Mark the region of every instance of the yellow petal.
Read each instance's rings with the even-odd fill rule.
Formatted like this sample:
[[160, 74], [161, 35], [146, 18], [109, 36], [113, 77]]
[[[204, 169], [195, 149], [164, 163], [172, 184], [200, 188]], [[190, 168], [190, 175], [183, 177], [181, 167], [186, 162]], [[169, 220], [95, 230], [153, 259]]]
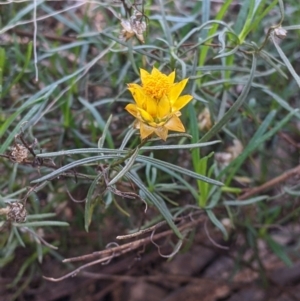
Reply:
[[151, 76], [160, 76], [163, 74], [156, 68], [154, 66], [151, 72]]
[[144, 84], [145, 80], [146, 78], [147, 80], [147, 76], [148, 78], [150, 75], [147, 71], [141, 68], [140, 69], [140, 75], [142, 84]]
[[139, 109], [138, 110], [141, 116], [143, 121], [147, 123], [152, 123], [153, 121], [153, 117], [146, 111], [142, 109], [137, 108]]
[[169, 96], [171, 103], [174, 103], [178, 98], [182, 92], [187, 83], [188, 79], [189, 78], [187, 78], [177, 83], [176, 83], [171, 87]]
[[168, 80], [169, 78], [170, 83], [174, 83], [175, 77], [175, 71], [174, 71], [168, 75]]
[[144, 139], [151, 135], [155, 130], [155, 129], [141, 122], [140, 125], [140, 131], [141, 139]]
[[185, 132], [185, 129], [180, 119], [175, 115], [173, 115], [172, 118], [165, 123], [164, 127], [168, 129], [169, 130], [180, 132]]
[[158, 105], [157, 101], [150, 97], [147, 97], [145, 110], [152, 116], [155, 117], [157, 116], [158, 106]]
[[138, 112], [137, 106], [134, 104], [128, 104], [125, 108], [128, 112], [136, 118], [137, 118]]
[[171, 84], [173, 84], [175, 77], [175, 71], [174, 71], [169, 75], [164, 74], [158, 69], [154, 67], [153, 68], [151, 72], [151, 77], [160, 81], [163, 79], [166, 83]]
[[172, 107], [172, 111], [175, 112], [180, 110], [190, 102], [193, 98], [193, 96], [189, 95], [184, 95], [180, 97], [175, 101], [175, 102]]
[[170, 102], [167, 96], [164, 95], [160, 101], [159, 100], [157, 112], [157, 117], [160, 119], [162, 119], [168, 116], [171, 112], [171, 107]]
[[168, 134], [168, 129], [166, 127], [162, 126], [160, 127], [159, 127], [155, 129], [155, 133], [156, 133], [158, 137], [165, 141], [166, 141]]
[[131, 92], [134, 99], [138, 107], [143, 108], [143, 106], [145, 99], [145, 95], [143, 90], [142, 87], [137, 84], [133, 83], [129, 84], [128, 85], [128, 90]]

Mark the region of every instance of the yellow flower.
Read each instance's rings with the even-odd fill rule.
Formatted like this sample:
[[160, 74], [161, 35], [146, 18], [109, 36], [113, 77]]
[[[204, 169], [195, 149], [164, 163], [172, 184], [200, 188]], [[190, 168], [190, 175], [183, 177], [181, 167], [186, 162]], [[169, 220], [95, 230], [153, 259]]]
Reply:
[[140, 73], [142, 85], [139, 85], [134, 83], [128, 84], [128, 89], [132, 94], [136, 104], [129, 104], [124, 108], [136, 118], [135, 128], [140, 129], [141, 138], [144, 139], [154, 133], [162, 139], [166, 141], [169, 130], [180, 132], [185, 132], [185, 129], [179, 117], [181, 114], [180, 110], [193, 99], [191, 95], [186, 95], [180, 96], [189, 79], [185, 79], [177, 83], [174, 83], [175, 77], [175, 71], [168, 75], [162, 73], [154, 67], [150, 74], [146, 71], [140, 68]]

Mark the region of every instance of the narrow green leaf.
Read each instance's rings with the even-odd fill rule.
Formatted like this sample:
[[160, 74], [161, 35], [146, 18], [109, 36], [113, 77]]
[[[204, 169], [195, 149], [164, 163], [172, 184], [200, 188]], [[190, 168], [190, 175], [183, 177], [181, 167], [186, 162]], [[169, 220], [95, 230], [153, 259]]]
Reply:
[[280, 25], [281, 25], [284, 19], [284, 5], [283, 0], [278, 0], [280, 11], [281, 16]]
[[3, 69], [4, 69], [5, 65], [6, 57], [6, 53], [5, 48], [1, 47], [0, 48], [0, 68]]
[[37, 214], [27, 215], [26, 220], [29, 221], [27, 220], [41, 219], [53, 217], [57, 216], [56, 215], [56, 213], [40, 213], [42, 214]]
[[300, 25], [292, 25], [288, 26], [284, 26], [284, 29], [288, 31], [291, 30], [299, 30], [300, 29]]
[[[5, 134], [9, 126], [15, 121], [13, 120], [17, 119], [21, 115], [24, 110], [32, 106], [25, 116], [23, 116], [10, 134], [5, 141], [1, 144], [0, 149], [0, 153], [4, 153], [4, 152], [8, 147], [13, 140], [15, 135], [19, 133], [22, 126], [26, 127], [26, 123], [41, 109], [46, 105], [46, 100], [51, 94], [56, 87], [52, 85], [46, 89], [37, 93], [26, 101], [18, 110], [5, 120], [5, 121], [0, 127], [0, 139]], [[44, 102], [41, 101], [44, 100]]]
[[[2, 95], [3, 87], [3, 74], [5, 66], [6, 56], [5, 48], [1, 47], [0, 48], [0, 99], [4, 96]], [[0, 109], [1, 111], [1, 107]]]
[[[201, 12], [202, 24], [203, 24], [208, 21], [209, 21], [210, 13], [211, 9], [211, 5], [210, 0], [203, 0], [202, 3], [202, 14]], [[207, 36], [207, 30], [203, 30], [200, 35], [201, 39], [205, 39]]]
[[102, 135], [99, 139], [98, 142], [98, 146], [99, 148], [103, 148], [104, 143], [107, 135], [109, 132], [109, 127], [111, 123], [112, 119], [112, 115], [110, 115], [105, 125]]
[[171, 228], [178, 237], [178, 238], [182, 239], [183, 237], [182, 235], [176, 226], [173, 221], [173, 218], [170, 212], [166, 206], [165, 203], [155, 197], [140, 180], [130, 172], [127, 175], [142, 191], [147, 198], [148, 199], [153, 203], [162, 215]]
[[[192, 136], [192, 142], [196, 143], [199, 139], [199, 134], [198, 121], [195, 108], [192, 104], [193, 103], [189, 103], [188, 106], [189, 121], [190, 127], [190, 133]], [[200, 151], [199, 149], [196, 149], [192, 150], [192, 159], [194, 171], [198, 173], [200, 172], [199, 169], [199, 165], [198, 163], [200, 159]], [[199, 187], [199, 182], [198, 185]]]
[[[103, 119], [98, 110], [89, 102], [83, 98], [81, 97], [78, 98], [78, 99], [86, 109], [90, 111], [90, 112], [93, 116], [98, 124], [101, 131], [104, 132], [104, 130], [106, 126], [106, 124]], [[114, 148], [114, 145], [113, 140], [109, 131], [107, 131], [106, 135], [106, 139], [110, 148]]]
[[[262, 13], [259, 9], [255, 14], [255, 18], [248, 27], [245, 31], [244, 35], [247, 37], [251, 31], [255, 29], [258, 25], [262, 24], [262, 20], [265, 16], [269, 14], [269, 13], [277, 4], [278, 0], [273, 0], [273, 2], [269, 4], [267, 4], [265, 9]], [[263, 7], [263, 5], [259, 6], [262, 7]]]
[[32, 53], [33, 44], [31, 41], [29, 44], [28, 42], [27, 50], [25, 58], [25, 61], [23, 66], [21, 70], [15, 78], [9, 83], [8, 87], [3, 90], [2, 93], [2, 97], [3, 97], [8, 93], [12, 86], [16, 84], [21, 79], [29, 65]]
[[271, 96], [281, 107], [285, 109], [291, 113], [292, 113], [299, 119], [300, 119], [300, 115], [299, 111], [295, 110], [294, 108], [290, 106], [288, 102], [282, 98], [277, 94], [268, 89], [265, 88], [261, 90], [263, 91], [263, 92]]
[[[230, 32], [232, 36], [238, 39], [238, 38], [235, 33], [232, 29], [226, 22], [221, 21], [214, 19], [216, 20], [211, 20], [205, 23], [200, 26], [193, 29], [185, 36], [183, 38], [177, 45], [177, 49], [178, 48], [184, 43], [192, 36], [196, 33], [199, 32], [200, 32], [207, 27], [213, 28], [211, 27], [214, 27], [210, 25], [214, 25], [218, 26], [220, 25], [226, 28], [228, 32]], [[219, 35], [215, 33], [215, 34], [209, 36], [208, 38], [201, 41], [201, 44], [205, 42], [209, 43], [208, 42], [215, 36], [217, 36]], [[200, 55], [203, 51], [206, 51], [203, 49], [209, 48], [205, 46], [204, 45], [202, 49], [201, 47]], [[199, 64], [199, 68], [202, 66], [204, 66]]]
[[103, 153], [115, 155], [119, 154], [121, 155], [126, 154], [129, 152], [127, 150], [123, 150], [106, 148], [82, 148], [82, 149], [62, 150], [64, 151], [53, 152], [37, 154], [37, 157], [44, 158], [50, 158], [62, 156], [68, 156], [78, 154], [83, 154], [98, 153], [96, 154]]
[[223, 186], [223, 183], [220, 182], [209, 178], [200, 174], [194, 172], [176, 165], [160, 160], [153, 158], [152, 158], [145, 156], [139, 155], [136, 161], [139, 162], [149, 162], [153, 165], [160, 169], [163, 167], [166, 169], [174, 170], [178, 173], [182, 174], [187, 175], [193, 178], [209, 183], [213, 185]]
[[133, 128], [130, 128], [127, 132], [119, 148], [119, 150], [124, 150], [125, 147], [130, 139], [137, 130]]
[[252, 1], [248, 1], [249, 5], [249, 8], [247, 17], [244, 23], [243, 29], [242, 30], [239, 35], [239, 38], [241, 42], [242, 44], [249, 33], [251, 29], [253, 22], [254, 18], [258, 15], [259, 9], [259, 7], [262, 7], [263, 3], [267, 0], [250, 0]]
[[[229, 7], [233, 0], [226, 0], [218, 12], [215, 18], [216, 21], [222, 20]], [[203, 66], [206, 59], [209, 48], [210, 47], [203, 47], [200, 52], [199, 61], [199, 66]], [[213, 36], [216, 32], [218, 28], [219, 24], [217, 23], [215, 23], [209, 30], [207, 35], [208, 37]], [[209, 43], [212, 41], [210, 40], [206, 41]]]
[[207, 141], [217, 134], [223, 127], [233, 116], [242, 105], [243, 103], [246, 99], [250, 90], [251, 86], [254, 76], [256, 68], [256, 56], [257, 55], [253, 54], [252, 66], [248, 81], [247, 82], [242, 92], [238, 98], [228, 111], [224, 115], [222, 119], [218, 122], [201, 138], [199, 142], [202, 143]]
[[95, 179], [94, 179], [89, 188], [86, 199], [85, 206], [84, 218], [85, 224], [85, 229], [87, 233], [91, 222], [94, 209], [97, 203], [97, 198], [95, 198], [94, 193], [96, 186], [99, 185], [99, 181], [103, 175], [102, 173], [99, 173]]
[[34, 222], [16, 223], [14, 223], [14, 226], [17, 227], [35, 227], [52, 226], [69, 226], [69, 223], [65, 222], [57, 221], [34, 221]]
[[202, 23], [204, 23], [208, 21], [210, 16], [210, 14], [211, 8], [210, 3], [211, 5], [210, 0], [203, 0], [202, 3]]
[[296, 191], [292, 189], [291, 189], [288, 187], [284, 187], [284, 191], [288, 194], [292, 196], [299, 197], [300, 195], [300, 191]]
[[278, 66], [278, 64], [272, 60], [272, 56], [268, 53], [263, 50], [262, 49], [259, 53], [260, 58], [261, 57], [268, 63], [281, 75], [286, 79], [288, 79], [287, 75], [286, 75], [280, 67], [282, 66]]
[[138, 146], [135, 151], [126, 163], [123, 169], [112, 179], [111, 180], [107, 185], [108, 186], [114, 185], [116, 183], [127, 173], [128, 173], [135, 162], [139, 151], [139, 150]]
[[[10, 19], [8, 25], [16, 25], [16, 23], [20, 21], [22, 18], [23, 17], [29, 13], [30, 13], [33, 11], [34, 7], [40, 5], [45, 0], [36, 0], [35, 2], [31, 3], [30, 3], [22, 8], [23, 9], [18, 10], [14, 17]], [[6, 31], [1, 32], [0, 30], [0, 34], [1, 34]], [[3, 28], [2, 30], [4, 30]]]
[[213, 224], [223, 233], [225, 241], [226, 240], [228, 239], [228, 235], [227, 231], [223, 225], [216, 217], [212, 210], [206, 210], [208, 216]]
[[[164, 145], [148, 146], [144, 146], [139, 150], [145, 150], [149, 151], [156, 150], [161, 150], [180, 149], [193, 149], [198, 148], [205, 147], [216, 144], [222, 142], [219, 140], [215, 140], [217, 141], [213, 141], [202, 143], [183, 144], [171, 145]], [[198, 132], [198, 128], [196, 127], [195, 126], [196, 132]], [[198, 138], [196, 138], [196, 142], [198, 139]], [[197, 137], [197, 135], [195, 136]]]
[[286, 250], [285, 252], [285, 248], [281, 245], [279, 244], [275, 241], [268, 235], [265, 237], [266, 241], [271, 249], [274, 253], [276, 255], [289, 267], [291, 267], [293, 266], [293, 262], [291, 260], [288, 256]]
[[260, 202], [267, 199], [270, 196], [258, 196], [260, 197], [256, 197], [243, 201], [235, 200], [237, 201], [231, 200], [233, 201], [223, 201], [224, 205], [231, 206], [244, 206], [254, 204], [258, 202]]
[[289, 71], [296, 81], [299, 87], [300, 87], [300, 78], [294, 69], [289, 60], [286, 56], [285, 54], [280, 47], [277, 42], [274, 35], [272, 34], [271, 33], [271, 38], [281, 58], [284, 62]]
[[240, 7], [240, 9], [233, 27], [235, 32], [238, 33], [242, 32], [243, 27], [244, 27], [246, 22], [249, 9], [250, 3], [254, 1], [251, 0], [249, 1], [245, 1]]
[[[199, 190], [200, 194], [199, 204], [201, 208], [205, 208], [208, 201], [208, 197], [210, 188], [210, 184], [207, 183], [203, 181], [198, 181]], [[214, 153], [213, 152], [208, 155], [200, 159], [199, 163], [198, 161], [199, 169], [198, 167], [200, 174], [204, 174], [207, 175], [207, 173], [208, 159], [212, 157]]]
[[13, 231], [15, 236], [17, 239], [17, 240], [21, 246], [25, 248], [25, 244], [19, 233], [18, 229], [15, 227], [13, 227]]
[[31, 183], [37, 183], [45, 181], [56, 177], [65, 172], [78, 166], [79, 166], [95, 162], [102, 160], [113, 159], [117, 159], [121, 158], [121, 156], [115, 155], [98, 155], [100, 156], [96, 156], [82, 159], [75, 161], [72, 162], [38, 179], [31, 181]]
[[[229, 184], [233, 177], [244, 161], [250, 154], [251, 153], [264, 142], [268, 139], [270, 138], [286, 124], [293, 116], [298, 110], [297, 108], [294, 112], [289, 113], [288, 115], [279, 122], [269, 131], [265, 134], [260, 136], [260, 135], [256, 133], [253, 137], [253, 138], [248, 144], [240, 156], [239, 156], [224, 169], [220, 174], [220, 176], [224, 174], [225, 174], [228, 169], [230, 170], [230, 174], [226, 176], [226, 185], [230, 186], [229, 185]], [[270, 117], [263, 123], [264, 127], [270, 120], [270, 118], [273, 118], [272, 115], [275, 112], [271, 112], [268, 116]], [[262, 132], [262, 128], [260, 127], [258, 131]]]
[[231, 50], [224, 53], [220, 53], [220, 54], [214, 57], [214, 59], [226, 57], [230, 56], [236, 53], [237, 53], [238, 49], [239, 51], [240, 46], [238, 45]]

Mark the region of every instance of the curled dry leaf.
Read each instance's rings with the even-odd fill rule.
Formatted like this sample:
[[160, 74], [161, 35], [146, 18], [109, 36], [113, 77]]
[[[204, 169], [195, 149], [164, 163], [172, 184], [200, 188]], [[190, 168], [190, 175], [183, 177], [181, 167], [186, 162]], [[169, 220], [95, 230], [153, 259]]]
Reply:
[[241, 154], [243, 150], [243, 146], [240, 140], [236, 139], [233, 140], [233, 145], [226, 148], [225, 152], [219, 152], [215, 153], [215, 160], [219, 163], [222, 168], [226, 167], [227, 165]]
[[208, 131], [212, 126], [212, 124], [210, 112], [208, 108], [206, 106], [198, 116], [198, 126], [201, 131]]

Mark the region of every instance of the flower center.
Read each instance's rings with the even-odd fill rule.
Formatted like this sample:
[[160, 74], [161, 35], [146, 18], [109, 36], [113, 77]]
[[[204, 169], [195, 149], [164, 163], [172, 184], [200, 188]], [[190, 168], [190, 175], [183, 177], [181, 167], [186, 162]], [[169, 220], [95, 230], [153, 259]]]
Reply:
[[148, 95], [156, 100], [160, 100], [163, 96], [165, 94], [166, 94], [172, 85], [169, 80], [167, 76], [163, 74], [159, 74], [161, 75], [151, 76], [147, 77], [144, 81], [143, 85], [143, 89]]

